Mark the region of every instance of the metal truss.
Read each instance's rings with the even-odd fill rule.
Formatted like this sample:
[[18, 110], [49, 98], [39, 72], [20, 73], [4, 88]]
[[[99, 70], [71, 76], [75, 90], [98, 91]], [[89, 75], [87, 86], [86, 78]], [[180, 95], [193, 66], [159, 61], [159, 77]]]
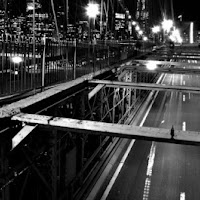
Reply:
[[[34, 123], [18, 123], [18, 128], [14, 134], [16, 134], [12, 141], [13, 147], [11, 153], [18, 152], [18, 156], [23, 159], [16, 163], [17, 168], [12, 174], [11, 179], [4, 179], [5, 184], [9, 183], [10, 185], [23, 182], [22, 188], [18, 187], [19, 192], [15, 191], [20, 200], [27, 198], [26, 190], [31, 190], [39, 193], [43, 199], [73, 199], [76, 194], [84, 184], [88, 176], [88, 171], [92, 170], [92, 163], [99, 162], [100, 157], [108, 146], [113, 143], [113, 135], [89, 134], [89, 132], [81, 131], [77, 134], [75, 129], [58, 129], [52, 126], [46, 129], [46, 126], [39, 126]], [[37, 114], [45, 116], [51, 116], [61, 118], [68, 118], [78, 120], [85, 120], [103, 122], [115, 124], [116, 123], [120, 124], [124, 123], [129, 115], [137, 106], [142, 95], [135, 88], [129, 87], [119, 88], [109, 87], [105, 87], [105, 84], [91, 84], [88, 79], [84, 81], [77, 81], [68, 87], [64, 86], [54, 90], [52, 93], [55, 93], [56, 99], [51, 98], [51, 93], [47, 95], [48, 100], [46, 100], [38, 107], [39, 103], [34, 98], [31, 102], [26, 102], [27, 107], [23, 111], [28, 112], [34, 110]], [[128, 83], [142, 81], [144, 82], [152, 80], [155, 75], [150, 75], [143, 73], [134, 72], [130, 70], [121, 75], [121, 82]], [[31, 183], [36, 180], [38, 184], [31, 188]], [[5, 161], [3, 166], [1, 161], [1, 168], [6, 168]], [[9, 192], [9, 186], [4, 188]], [[31, 107], [35, 102], [36, 106]], [[8, 181], [12, 179], [12, 183]], [[62, 94], [63, 89], [65, 94]]]
[[1, 140], [0, 147], [0, 176], [5, 178], [2, 178], [0, 178], [0, 187], [4, 186], [3, 187], [1, 191], [3, 191], [0, 194], [0, 199], [7, 200], [11, 199], [10, 198], [9, 191], [9, 187], [6, 186], [7, 181], [8, 181], [5, 177], [8, 172], [8, 160], [5, 155], [6, 155], [5, 150], [5, 143], [1, 143], [3, 142]]
[[[96, 119], [92, 116], [96, 113], [95, 109], [97, 110], [100, 115], [100, 117], [98, 117], [98, 121], [110, 122], [115, 123], [123, 123], [130, 112], [130, 108], [133, 108], [136, 101], [136, 90], [132, 88], [112, 88], [104, 87], [104, 84], [98, 84], [89, 94], [90, 100], [91, 98], [89, 105], [90, 105], [90, 109], [91, 119], [94, 120]], [[122, 81], [127, 82], [137, 81], [136, 74], [132, 72], [127, 72], [121, 77]], [[93, 96], [93, 98], [90, 97]], [[97, 107], [94, 106], [96, 105]]]

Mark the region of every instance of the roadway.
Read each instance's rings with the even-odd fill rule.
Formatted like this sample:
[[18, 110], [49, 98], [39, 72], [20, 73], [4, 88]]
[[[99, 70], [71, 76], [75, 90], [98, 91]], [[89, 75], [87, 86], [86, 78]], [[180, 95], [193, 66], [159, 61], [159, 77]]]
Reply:
[[[133, 200], [169, 200], [178, 199], [183, 200], [187, 199], [196, 200], [200, 199], [200, 192], [199, 188], [200, 172], [199, 168], [200, 164], [200, 147], [196, 146], [172, 144], [170, 143], [162, 143], [146, 141], [133, 140], [130, 152], [127, 151], [121, 163], [121, 170], [116, 171], [115, 175], [100, 200]], [[170, 128], [173, 126], [175, 130], [179, 130], [200, 131], [200, 125], [199, 121], [200, 117], [200, 103], [199, 105], [200, 95], [188, 93], [172, 92], [158, 92], [157, 97], [150, 110], [147, 116], [140, 125], [151, 127]], [[166, 84], [175, 85], [196, 86], [200, 87], [199, 75], [189, 75], [167, 74], [162, 82]]]

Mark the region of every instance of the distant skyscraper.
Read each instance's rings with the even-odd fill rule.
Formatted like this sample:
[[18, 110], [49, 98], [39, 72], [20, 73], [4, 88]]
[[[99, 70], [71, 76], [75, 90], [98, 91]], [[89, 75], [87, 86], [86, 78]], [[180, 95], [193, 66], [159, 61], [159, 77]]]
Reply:
[[149, 26], [149, 4], [150, 0], [137, 0], [136, 16], [135, 16], [137, 21], [141, 24], [140, 25], [145, 32], [148, 32]]

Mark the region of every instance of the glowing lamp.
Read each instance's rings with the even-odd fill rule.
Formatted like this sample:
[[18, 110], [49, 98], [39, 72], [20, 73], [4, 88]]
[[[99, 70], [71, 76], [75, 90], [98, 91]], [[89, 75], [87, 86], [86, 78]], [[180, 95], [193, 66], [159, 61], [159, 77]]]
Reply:
[[156, 63], [152, 61], [149, 61], [146, 65], [147, 69], [150, 70], [155, 70], [157, 67]]
[[15, 56], [11, 58], [14, 63], [17, 64], [18, 64], [24, 60], [19, 56]]
[[99, 11], [99, 5], [95, 3], [89, 3], [87, 7], [86, 6], [86, 11], [87, 15], [91, 18], [95, 18], [100, 12]]

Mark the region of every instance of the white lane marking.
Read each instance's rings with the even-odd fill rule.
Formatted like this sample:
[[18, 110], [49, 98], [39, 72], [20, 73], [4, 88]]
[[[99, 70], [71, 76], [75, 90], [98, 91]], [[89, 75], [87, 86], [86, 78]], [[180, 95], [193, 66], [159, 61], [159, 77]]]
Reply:
[[153, 167], [155, 158], [156, 146], [154, 142], [153, 141], [151, 147], [150, 151], [148, 163], [146, 175], [147, 175], [145, 182], [145, 185], [143, 195], [143, 200], [148, 200], [149, 194], [151, 183], [151, 179]]
[[[106, 200], [106, 199], [116, 180], [126, 159], [127, 158], [130, 151], [135, 141], [136, 140], [132, 140], [128, 147], [128, 148], [125, 153], [121, 160], [119, 165], [108, 185], [101, 198], [101, 200]], [[148, 109], [142, 121], [139, 126], [141, 126], [139, 127], [143, 126], [144, 121], [145, 121], [149, 111], [151, 110], [149, 109]], [[150, 107], [151, 107], [153, 103], [149, 106]]]
[[114, 186], [115, 181], [117, 178], [126, 159], [135, 141], [136, 140], [132, 140], [129, 146], [122, 159], [120, 162], [120, 163], [117, 168], [117, 169], [114, 174], [107, 187], [105, 191], [104, 192], [103, 197], [102, 195], [101, 200], [106, 200], [107, 197], [109, 193], [112, 188], [113, 184]]
[[152, 142], [152, 145], [150, 151], [148, 164], [147, 171], [146, 175], [149, 176], [153, 175], [152, 174], [152, 171], [154, 163], [155, 156], [156, 146], [154, 142]]
[[[109, 183], [100, 200], [106, 200], [107, 197], [114, 184], [115, 180], [116, 180], [118, 175], [119, 175], [119, 171], [120, 172], [127, 157], [135, 141], [136, 140], [132, 140], [129, 146], [120, 163], [112, 178]], [[151, 101], [151, 102], [148, 108], [146, 113], [145, 114], [143, 119], [139, 125], [141, 127], [142, 127], [147, 117], [154, 102], [155, 101]], [[166, 74], [165, 76], [161, 82], [163, 83], [163, 82], [166, 77]], [[154, 97], [156, 97], [158, 94], [158, 90], [157, 92]], [[156, 82], [159, 82], [160, 78], [159, 80]]]
[[186, 122], [183, 122], [182, 126], [182, 130], [185, 131], [186, 131]]
[[183, 80], [183, 85], [185, 85], [185, 80]]
[[185, 200], [185, 192], [181, 192], [180, 195], [180, 200]]
[[150, 185], [150, 179], [148, 178], [146, 178], [145, 183], [145, 187], [143, 195], [143, 200], [148, 200], [149, 193]]
[[185, 95], [183, 95], [183, 102], [185, 102]]
[[191, 97], [190, 92], [189, 94], [189, 100]]

